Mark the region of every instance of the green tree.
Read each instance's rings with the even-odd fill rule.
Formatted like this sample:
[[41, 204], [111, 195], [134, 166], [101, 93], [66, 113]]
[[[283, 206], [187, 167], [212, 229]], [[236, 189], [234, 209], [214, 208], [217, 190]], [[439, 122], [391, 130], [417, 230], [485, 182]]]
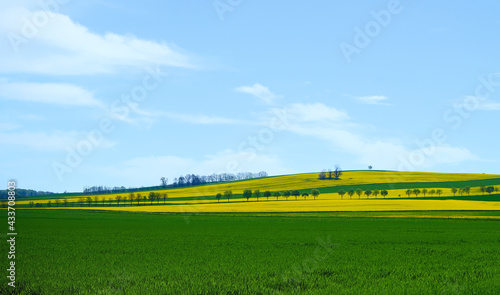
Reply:
[[283, 196], [287, 199], [285, 200], [288, 200], [289, 196], [290, 198], [291, 192], [288, 190], [287, 190], [283, 192]]
[[382, 189], [381, 194], [384, 198], [388, 195], [388, 191], [387, 190], [383, 190]]
[[442, 193], [442, 190], [441, 189], [437, 189], [436, 191], [436, 195], [437, 193], [439, 197]]
[[417, 198], [418, 196], [421, 192], [420, 189], [414, 189], [413, 192], [414, 193]]
[[149, 192], [148, 197], [148, 198], [150, 201], [151, 206], [153, 202], [156, 198], [156, 194], [153, 192]]
[[247, 199], [247, 203], [249, 201], [249, 197], [250, 199], [252, 195], [252, 191], [249, 189], [245, 189], [243, 192], [243, 197]]
[[51, 207], [52, 202], [50, 199], [47, 204], [47, 207]]
[[166, 203], [166, 199], [168, 198], [168, 194], [166, 193], [162, 193], [163, 200], [164, 202], [164, 206]]
[[315, 201], [316, 197], [317, 197], [321, 194], [320, 193], [318, 189], [313, 189], [312, 188], [311, 193], [313, 196]]
[[274, 198], [275, 196], [277, 201], [278, 199], [281, 195], [282, 194], [278, 191], [275, 191], [273, 194]]
[[67, 207], [68, 200], [65, 198], [64, 200], [63, 198], [64, 207]]
[[132, 191], [129, 195], [129, 199], [131, 202], [131, 206], [132, 204], [136, 199], [136, 196]]
[[436, 193], [435, 189], [431, 189], [428, 193], [432, 196]]
[[348, 189], [350, 190], [346, 193], [350, 196], [350, 199], [352, 199], [353, 194], [354, 196], [355, 190], [353, 189]]
[[294, 190], [293, 189], [292, 194], [295, 198], [296, 201], [297, 199], [297, 197], [300, 196], [300, 191], [298, 190]]
[[264, 194], [264, 196], [267, 200], [268, 202], [268, 198], [272, 195], [270, 191], [265, 191]]
[[230, 190], [226, 190], [224, 193], [225, 199], [226, 197], [229, 203], [229, 199], [233, 196], [233, 192]]
[[493, 193], [495, 190], [496, 189], [492, 186], [488, 186], [487, 188], [486, 186], [486, 192], [489, 194]]
[[481, 186], [480, 189], [480, 190], [483, 194], [483, 196], [486, 191], [486, 187], [485, 186]]
[[[5, 205], [3, 204], [7, 205], [7, 201], [6, 200], [2, 200], [2, 208], [3, 206], [4, 208], [7, 207], [7, 206], [4, 207], [3, 205]], [[32, 201], [29, 202], [29, 206], [31, 209], [34, 205], [34, 202]]]
[[358, 188], [359, 189], [355, 189], [357, 190], [355, 191], [358, 196], [358, 200], [363, 192], [362, 190]]
[[222, 196], [222, 194], [221, 193], [217, 193], [216, 196], [217, 201], [218, 199], [218, 203], [219, 203]]
[[363, 193], [367, 196], [368, 199], [369, 197], [372, 193], [372, 191], [371, 190], [367, 190]]
[[470, 187], [469, 186], [465, 186], [467, 187], [463, 187], [465, 188], [463, 189], [466, 194], [470, 196]]
[[458, 190], [456, 189], [458, 188], [453, 187], [451, 190], [454, 195], [455, 196]]
[[405, 192], [406, 195], [407, 193], [408, 197], [410, 197], [413, 192], [413, 190], [409, 189], [408, 188]]
[[342, 174], [342, 170], [339, 165], [336, 165], [335, 170], [333, 172], [334, 177], [337, 181], [343, 173]]
[[142, 195], [139, 193], [137, 193], [136, 198], [138, 207], [140, 204], [139, 202], [142, 200]]
[[254, 197], [256, 198], [257, 202], [258, 200], [261, 196], [261, 194], [260, 190], [256, 189], [258, 190], [254, 190]]
[[372, 191], [372, 193], [375, 197], [376, 199], [377, 197], [380, 192], [378, 189], [376, 189]]
[[347, 193], [342, 189], [338, 191], [338, 193], [341, 197], [341, 199], [343, 199], [343, 195], [344, 195]]
[[121, 202], [122, 196], [121, 195], [117, 195], [115, 198], [117, 202], [117, 203], [119, 207], [120, 200]]
[[425, 197], [428, 192], [428, 190], [424, 188], [422, 191], [423, 196]]
[[89, 207], [91, 206], [92, 202], [92, 198], [90, 197], [86, 197], [86, 201]]

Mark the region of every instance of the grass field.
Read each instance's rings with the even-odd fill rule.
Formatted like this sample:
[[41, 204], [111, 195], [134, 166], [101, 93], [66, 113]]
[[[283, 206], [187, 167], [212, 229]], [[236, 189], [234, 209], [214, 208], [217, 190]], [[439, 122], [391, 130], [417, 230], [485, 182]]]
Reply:
[[[366, 215], [357, 218], [356, 213], [333, 213], [284, 214], [194, 215], [147, 214], [66, 210], [19, 210], [17, 218], [18, 243], [17, 248], [17, 294], [454, 294], [497, 294], [500, 287], [500, 246], [500, 223], [496, 220], [396, 218], [377, 218]], [[4, 281], [0, 288], [0, 294], [9, 294]], [[7, 253], [7, 243], [1, 243], [1, 252]], [[457, 212], [441, 213], [451, 215]]]

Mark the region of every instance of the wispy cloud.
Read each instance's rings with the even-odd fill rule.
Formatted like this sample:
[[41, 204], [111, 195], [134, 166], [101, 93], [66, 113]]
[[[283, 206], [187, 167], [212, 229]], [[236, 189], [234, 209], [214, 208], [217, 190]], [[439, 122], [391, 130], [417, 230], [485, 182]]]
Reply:
[[239, 92], [250, 94], [258, 98], [268, 105], [272, 105], [275, 104], [276, 100], [282, 97], [281, 95], [277, 95], [273, 93], [266, 87], [260, 84], [257, 83], [251, 86], [245, 86], [237, 87], [235, 90]]
[[[66, 151], [66, 148], [75, 146], [82, 140], [86, 139], [87, 134], [76, 131], [63, 131], [41, 132], [19, 131], [17, 132], [0, 132], [0, 145], [10, 145], [23, 146], [42, 151]], [[104, 138], [98, 147], [105, 148], [112, 147], [115, 143]]]
[[75, 106], [103, 107], [102, 103], [94, 97], [93, 93], [87, 90], [77, 86], [69, 84], [51, 83], [11, 83], [3, 81], [0, 81], [0, 98], [32, 102]]
[[[465, 98], [458, 100], [458, 105], [462, 106], [466, 107], [466, 109], [472, 108], [475, 110], [493, 111], [500, 110], [500, 103], [486, 98], [480, 97], [470, 96], [466, 96]], [[466, 103], [466, 101], [469, 101], [466, 106], [464, 106]]]
[[385, 102], [388, 98], [385, 96], [380, 95], [376, 95], [374, 96], [370, 96], [352, 97], [355, 99], [360, 102], [366, 104], [388, 105], [390, 104]]
[[[66, 15], [45, 11], [30, 5], [32, 9], [16, 6], [7, 8], [0, 11], [0, 34], [7, 36], [8, 46], [0, 46], [0, 72], [7, 73], [27, 73], [73, 75], [97, 74], [102, 73], [116, 73], [126, 67], [138, 67], [149, 64], [188, 68], [195, 68], [191, 58], [176, 46], [137, 38], [131, 35], [121, 35], [113, 33], [100, 34], [92, 32], [86, 27], [75, 22]], [[23, 33], [23, 19], [31, 20], [37, 12], [48, 15], [48, 22], [46, 26], [37, 29], [37, 32], [28, 38]]]
[[240, 124], [244, 121], [228, 118], [215, 116], [199, 115], [186, 114], [169, 112], [162, 112], [161, 115], [170, 119], [176, 120], [193, 124], [208, 125], [215, 125], [236, 124]]

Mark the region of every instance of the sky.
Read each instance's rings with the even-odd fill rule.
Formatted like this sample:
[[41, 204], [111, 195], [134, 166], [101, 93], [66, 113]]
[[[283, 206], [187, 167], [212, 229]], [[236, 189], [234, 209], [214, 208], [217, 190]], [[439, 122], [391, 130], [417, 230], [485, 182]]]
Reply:
[[345, 170], [365, 169], [443, 172], [500, 173], [499, 139], [500, 85], [500, 25], [498, 1], [326, 1], [199, 0], [195, 1], [1, 0], [0, 8], [0, 177], [5, 183], [16, 178], [19, 187], [53, 192], [82, 191], [84, 186], [100, 185], [134, 187], [160, 185], [160, 177], [168, 177], [168, 183], [180, 175], [266, 171], [270, 175], [317, 172], [339, 166]]

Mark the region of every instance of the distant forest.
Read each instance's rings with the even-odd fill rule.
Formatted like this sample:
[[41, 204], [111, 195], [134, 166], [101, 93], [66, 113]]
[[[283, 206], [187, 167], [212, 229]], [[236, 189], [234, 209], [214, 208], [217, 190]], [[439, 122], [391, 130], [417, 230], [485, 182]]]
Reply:
[[135, 188], [125, 188], [124, 186], [118, 187], [96, 186], [88, 186], [84, 187], [83, 192], [85, 194], [95, 194], [120, 193], [142, 191], [154, 189], [158, 189], [193, 186], [211, 183], [226, 182], [258, 178], [266, 177], [269, 175], [264, 171], [257, 173], [245, 172], [234, 174], [230, 173], [226, 173], [206, 175], [199, 176], [201, 175], [190, 174], [182, 175], [174, 179], [172, 183], [168, 185], [168, 178], [162, 177], [160, 186]]
[[[32, 190], [28, 189], [22, 189], [16, 188], [16, 198], [25, 198], [34, 196], [47, 195], [54, 194], [53, 192], [39, 191]], [[8, 190], [0, 190], [0, 199], [7, 199], [8, 195]]]

